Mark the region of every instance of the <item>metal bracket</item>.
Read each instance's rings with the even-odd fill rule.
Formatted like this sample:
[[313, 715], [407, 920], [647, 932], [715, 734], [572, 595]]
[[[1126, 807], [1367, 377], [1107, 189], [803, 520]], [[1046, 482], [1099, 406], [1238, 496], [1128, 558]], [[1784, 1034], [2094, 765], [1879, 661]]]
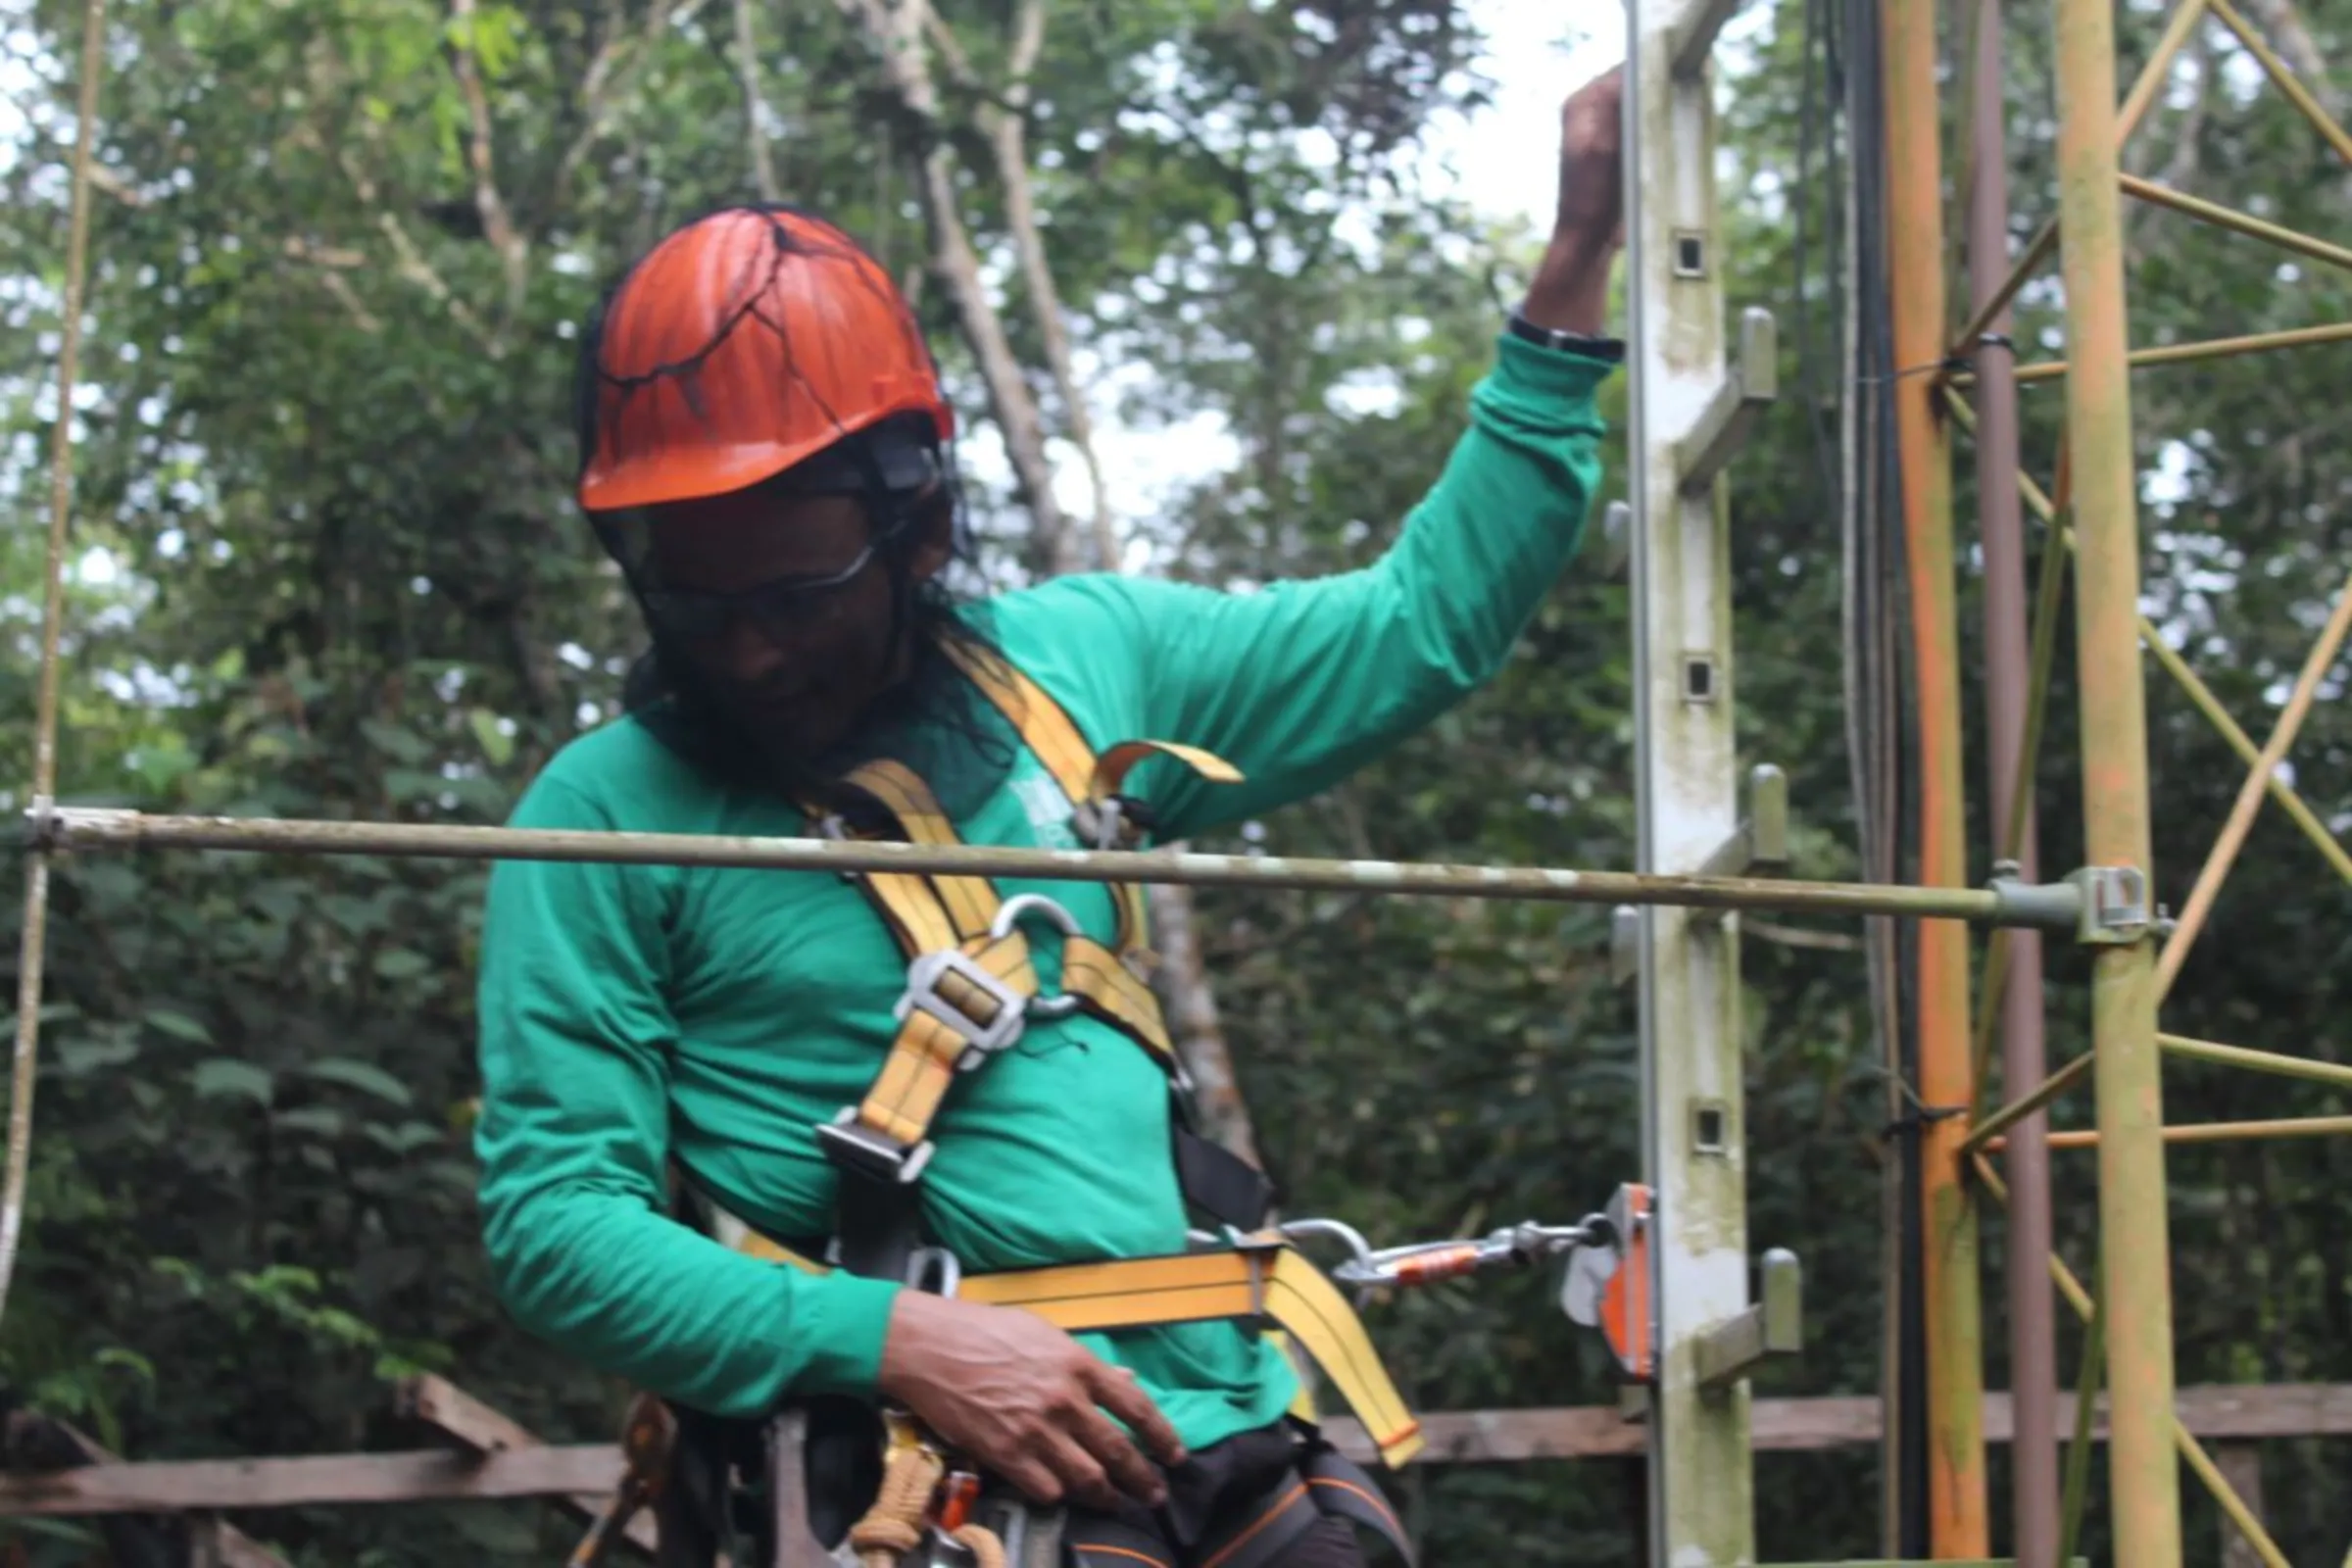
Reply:
[[1747, 782], [1747, 816], [1737, 830], [1697, 869], [1701, 876], [1742, 876], [1757, 872], [1773, 873], [1785, 870], [1789, 863], [1788, 791], [1787, 775], [1776, 764], [1764, 763], [1751, 767]]
[[1721, 30], [1739, 8], [1740, 0], [1706, 0], [1669, 35], [1670, 70], [1675, 77], [1687, 80], [1697, 78], [1706, 68]]
[[2145, 873], [2136, 866], [2090, 866], [2072, 873], [2066, 880], [2080, 891], [2082, 902], [2076, 937], [2081, 944], [2092, 946], [2132, 946], [2147, 938], [2153, 927]]
[[1765, 406], [1777, 398], [1777, 326], [1770, 311], [1752, 307], [1741, 313], [1739, 358], [1690, 434], [1675, 444], [1674, 454], [1679, 489], [1691, 498], [1704, 494], [1740, 449]]
[[1784, 1249], [1775, 1249], [1765, 1253], [1761, 1265], [1761, 1299], [1737, 1316], [1716, 1325], [1699, 1337], [1695, 1348], [1697, 1380], [1702, 1387], [1720, 1390], [1746, 1377], [1754, 1367], [1769, 1357], [1798, 1353], [1802, 1348], [1802, 1275], [1797, 1255]]

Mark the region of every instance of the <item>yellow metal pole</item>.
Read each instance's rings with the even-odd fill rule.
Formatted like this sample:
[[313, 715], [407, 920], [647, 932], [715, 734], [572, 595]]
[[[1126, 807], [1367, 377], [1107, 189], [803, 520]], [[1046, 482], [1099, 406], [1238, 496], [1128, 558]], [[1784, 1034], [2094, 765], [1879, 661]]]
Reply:
[[[2210, 0], [2181, 0], [2117, 115], [2116, 132], [2119, 146], [2130, 138], [2169, 74], [2173, 61], [2204, 15]], [[1969, 322], [1952, 342], [1952, 355], [1968, 357], [1991, 321], [2008, 306], [2033, 273], [2051, 255], [2059, 234], [2056, 220], [2044, 221], [1996, 289], [1981, 302]]]
[[[2352, 1115], [2227, 1122], [2173, 1124], [2163, 1130], [2167, 1145], [2277, 1141], [2352, 1135]], [[2047, 1134], [2047, 1143], [2052, 1150], [2082, 1150], [2098, 1148], [2098, 1134], [2093, 1130], [2075, 1130]], [[2004, 1141], [1995, 1137], [1986, 1144], [1986, 1152], [1999, 1152]]]
[[[2292, 1568], [2291, 1564], [2198, 1443], [2168, 1405], [2161, 1417], [2173, 1448], [2205, 1485], [2226, 1516], [2268, 1568]], [[2102, 1278], [2102, 1298], [2111, 1304], [2108, 1312], [2098, 1312], [2091, 1295], [2055, 1251], [2048, 1260], [2052, 1279], [2075, 1311], [2087, 1324], [2097, 1319], [2103, 1326], [2112, 1316], [2116, 1298]], [[1980, 1153], [1972, 1159], [1980, 1181], [1995, 1201], [2006, 1202], [2008, 1193], [1988, 1159]], [[2113, 1443], [2120, 1441], [2124, 1408], [2111, 1377], [2111, 1467]], [[2119, 1544], [2113, 1562], [2136, 1568], [2137, 1561]], [[2180, 1561], [2178, 1550], [2169, 1560]], [[2177, 1479], [2175, 1493], [2177, 1528]]]
[[[2132, 350], [2128, 361], [2133, 368], [2218, 360], [2277, 351], [2352, 341], [2352, 321]], [[2058, 378], [2067, 372], [2065, 360], [2021, 365], [2013, 375], [2022, 385]], [[1974, 381], [1973, 373], [1956, 371], [1950, 379], [1954, 386], [1968, 386]]]
[[2228, 26], [2262, 66], [2278, 88], [2303, 115], [2345, 163], [2352, 164], [2352, 137], [2326, 110], [2229, 0], [2208, 0], [2214, 15]]
[[2295, 1078], [2352, 1088], [2352, 1066], [2216, 1043], [2169, 1034], [2158, 1034], [2157, 1041], [2163, 1054], [2278, 1076]]
[[2133, 175], [2119, 175], [2119, 189], [2136, 199], [2173, 209], [2206, 223], [2266, 241], [2276, 246], [2343, 269], [2352, 270], [2352, 250]]
[[2266, 780], [2274, 775], [2292, 746], [2327, 672], [2333, 666], [2348, 631], [2352, 631], [2352, 579], [2348, 579], [2339, 592], [2329, 618], [2310, 652], [2271, 736], [2249, 771], [2156, 965], [2158, 998], [2168, 995], [2183, 961], [2210, 914], [2222, 885], [2241, 850], [2262, 802]]
[[[2071, 371], [2067, 379], [2067, 419], [2076, 492], [2078, 645], [2086, 858], [2092, 865], [2136, 873], [2144, 880], [2151, 869], [2145, 698], [2138, 635], [2139, 559], [2117, 145], [2113, 13], [2109, 0], [2055, 0], [2060, 209]], [[2178, 1460], [2174, 1449], [2172, 1318], [2153, 945], [2144, 923], [2099, 949], [2092, 981], [2102, 1260], [2109, 1296], [2107, 1338], [2114, 1423], [2109, 1454], [2116, 1559], [2134, 1568], [2180, 1568], [2181, 1550]]]

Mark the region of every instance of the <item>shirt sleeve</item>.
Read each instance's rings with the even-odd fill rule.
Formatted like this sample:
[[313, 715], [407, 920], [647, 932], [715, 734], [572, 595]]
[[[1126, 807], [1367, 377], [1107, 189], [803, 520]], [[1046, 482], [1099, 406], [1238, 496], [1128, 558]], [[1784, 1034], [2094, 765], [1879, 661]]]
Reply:
[[[791, 1393], [871, 1393], [897, 1285], [841, 1274], [816, 1276], [740, 1254], [667, 1215], [667, 1062], [676, 1032], [665, 1002], [669, 916], [679, 876], [666, 868], [517, 861], [500, 863], [490, 879], [479, 994], [482, 1105], [476, 1133], [484, 1237], [496, 1290], [520, 1324], [573, 1357], [687, 1405], [722, 1416], [760, 1416]], [[542, 776], [514, 814], [515, 826], [611, 830], [612, 813], [558, 778]]]
[[1593, 398], [1614, 366], [1610, 356], [1551, 350], [1503, 334], [1494, 367], [1470, 395], [1470, 421], [1441, 475], [1379, 561], [1355, 571], [1238, 593], [1146, 579], [1091, 578], [1134, 657], [1147, 736], [1208, 748], [1245, 772], [1245, 784], [1209, 787], [1156, 760], [1138, 772], [1135, 789], [1156, 808], [1162, 838], [1174, 839], [1269, 810], [1326, 788], [1426, 725], [1493, 676], [1579, 547], [1599, 478], [1602, 424]]

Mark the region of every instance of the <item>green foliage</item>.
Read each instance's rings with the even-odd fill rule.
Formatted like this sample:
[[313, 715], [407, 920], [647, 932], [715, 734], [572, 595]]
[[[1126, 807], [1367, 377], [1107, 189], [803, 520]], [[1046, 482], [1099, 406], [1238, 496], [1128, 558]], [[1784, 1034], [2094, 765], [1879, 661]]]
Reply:
[[[173, 811], [495, 822], [556, 747], [613, 713], [634, 612], [570, 503], [569, 379], [578, 324], [609, 278], [675, 219], [751, 193], [745, 108], [724, 6], [482, 2], [466, 22], [423, 0], [191, 0], [114, 16], [81, 440], [63, 762], [68, 799]], [[552, 1440], [608, 1436], [622, 1393], [515, 1335], [482, 1279], [467, 1144], [480, 870], [410, 861], [191, 856], [74, 859], [58, 869], [28, 1246], [0, 1345], [0, 1373], [19, 1395], [143, 1457], [329, 1450], [397, 1443], [382, 1380], [408, 1368], [443, 1370]], [[1463, 8], [1434, 0], [1154, 0], [1054, 8], [1027, 123], [1042, 225], [1081, 349], [1154, 373], [1119, 383], [1132, 424], [1207, 419], [1238, 451], [1128, 524], [1169, 573], [1235, 586], [1360, 564], [1383, 547], [1442, 462], [1531, 253], [1414, 187], [1401, 155], [1436, 115], [1478, 99]], [[1636, 1169], [1634, 1002], [1607, 980], [1605, 920], [1569, 907], [1223, 894], [1200, 905], [1219, 1002], [1286, 1204], [1400, 1238], [1584, 1213]], [[2250, 729], [2265, 729], [2351, 556], [2352, 459], [2332, 440], [2334, 350], [2151, 373], [2134, 383], [2151, 466], [2146, 603]], [[1396, 759], [1238, 839], [1295, 853], [1600, 866], [1631, 863], [1630, 636], [1624, 586], [1586, 569], [1553, 594], [1497, 685]], [[1811, 1349], [1761, 1394], [1859, 1393], [1876, 1385], [1882, 1098], [1860, 956], [1838, 925], [1747, 923], [1752, 1232], [1806, 1257]], [[2352, 1271], [2338, 1143], [2180, 1150], [2172, 1159], [2181, 1380], [2352, 1380]], [[1839, 570], [1820, 443], [1829, 414], [1789, 397], [1735, 472], [1742, 749], [1790, 772], [1800, 876], [1855, 875], [1838, 662]], [[0, 177], [1, 633], [31, 647], [56, 317], [76, 5], [20, 0], [6, 10], [24, 125]], [[762, 11], [759, 122], [787, 193], [844, 219], [910, 280], [926, 253], [907, 165], [918, 134], [885, 107], [870, 55], [828, 6]], [[2267, 812], [2167, 1012], [2180, 1032], [2341, 1058], [2343, 943], [2310, 850]], [[1799, 85], [1800, 7], [1784, 6], [1726, 93], [1735, 291], [1781, 314], [1788, 387], [1833, 388], [1821, 240], [1836, 214]], [[1423, 1407], [1593, 1402], [1610, 1397], [1598, 1352], [1528, 1279], [1379, 1302], [1375, 1329]], [[1633, 1560], [1630, 1466], [1416, 1472], [1400, 1489], [1438, 1562]], [[2153, 213], [2133, 226], [2136, 340], [2182, 341], [2345, 318], [2345, 284]], [[2222, 84], [2163, 101], [2134, 166], [2220, 200], [2256, 169], [2272, 220], [2325, 232], [2343, 187], [2287, 108], [2237, 90], [2217, 48]], [[242, 1522], [309, 1564], [551, 1559], [563, 1533], [520, 1506], [288, 1512]], [[2160, 894], [2178, 906], [2237, 788], [2239, 764], [2184, 703], [2154, 692]], [[1767, 1558], [1872, 1554], [1874, 1455], [1767, 1457], [1757, 1497]], [[2272, 1447], [2274, 1520], [2293, 1561], [2339, 1551], [2341, 1446]], [[2188, 1068], [2169, 1079], [2177, 1120], [2341, 1112], [2331, 1090]], [[2080, 854], [2073, 685], [2059, 676], [2038, 788], [2046, 866]], [[2296, 781], [2326, 821], [2352, 820], [2352, 717], [2323, 700], [2296, 750]], [[980, 93], [948, 79], [944, 123], [982, 251], [1004, 247], [1006, 203], [976, 141]], [[30, 671], [0, 667], [0, 782], [29, 777]], [[2052, 201], [2047, 137], [2020, 132], [2011, 147], [2020, 242]], [[1008, 58], [999, 6], [941, 6], [981, 82]], [[2052, 1054], [2082, 1048], [2085, 971], [2052, 954]], [[2088, 1263], [2090, 1163], [2062, 1155], [2061, 1244]], [[2047, 111], [2046, 40], [2013, 26], [2018, 124]], [[1018, 577], [1022, 522], [985, 490], [974, 498], [998, 579]], [[939, 288], [917, 298], [968, 408], [982, 405]], [[2027, 400], [2029, 461], [2047, 475], [2059, 398]], [[1964, 671], [1978, 708], [1976, 563], [1962, 556]], [[2052, 348], [2052, 291], [2024, 296], [2018, 341]], [[87, 1531], [21, 1530], [37, 1562], [87, 1550]], [[1044, 363], [1017, 282], [1002, 298], [1022, 360]], [[1986, 1292], [1990, 1381], [2002, 1381], [1996, 1266]], [[2159, 19], [2126, 7], [2126, 46], [2143, 52]], [[2352, 28], [2314, 7], [2323, 48]]]

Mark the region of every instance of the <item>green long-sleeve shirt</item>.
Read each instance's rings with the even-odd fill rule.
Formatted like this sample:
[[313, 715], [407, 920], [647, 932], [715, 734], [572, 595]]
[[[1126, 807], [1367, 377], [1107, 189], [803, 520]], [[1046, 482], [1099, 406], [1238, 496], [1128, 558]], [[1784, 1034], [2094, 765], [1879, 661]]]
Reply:
[[[736, 1253], [666, 1216], [665, 1163], [673, 1157], [725, 1207], [773, 1236], [825, 1234], [835, 1182], [811, 1130], [862, 1097], [888, 1047], [905, 962], [880, 920], [852, 886], [825, 874], [506, 861], [491, 878], [479, 998], [483, 1100], [477, 1134], [485, 1238], [500, 1294], [522, 1325], [590, 1363], [690, 1405], [724, 1414], [760, 1414], [791, 1393], [872, 1392], [896, 1285], [840, 1274], [816, 1277]], [[1270, 809], [1324, 788], [1422, 727], [1493, 674], [1578, 546], [1598, 473], [1595, 390], [1610, 365], [1505, 337], [1444, 473], [1380, 561], [1355, 572], [1238, 594], [1111, 575], [1064, 578], [994, 599], [977, 612], [1004, 655], [1059, 701], [1095, 747], [1145, 736], [1201, 746], [1237, 764], [1247, 783], [1213, 787], [1167, 768], [1146, 782], [1165, 837], [1180, 837]], [[924, 1189], [930, 1228], [973, 1271], [1182, 1250], [1186, 1221], [1168, 1155], [1170, 1104], [1159, 1066], [1121, 1035], [1083, 1015], [1032, 1023], [1015, 1049], [958, 1082], [942, 1110]], [[713, 784], [629, 718], [576, 739], [547, 765], [513, 816], [516, 826], [801, 836], [802, 814], [778, 800]], [[1277, 1418], [1297, 1387], [1280, 1353], [1231, 1324], [1204, 1324], [1088, 1338], [1095, 1351], [1130, 1367], [1195, 1448]], [[972, 844], [1069, 847], [1068, 802], [1027, 753], [958, 829]], [[1003, 881], [1001, 892], [1048, 891], [1101, 939], [1113, 935], [1111, 905], [1100, 886]]]

